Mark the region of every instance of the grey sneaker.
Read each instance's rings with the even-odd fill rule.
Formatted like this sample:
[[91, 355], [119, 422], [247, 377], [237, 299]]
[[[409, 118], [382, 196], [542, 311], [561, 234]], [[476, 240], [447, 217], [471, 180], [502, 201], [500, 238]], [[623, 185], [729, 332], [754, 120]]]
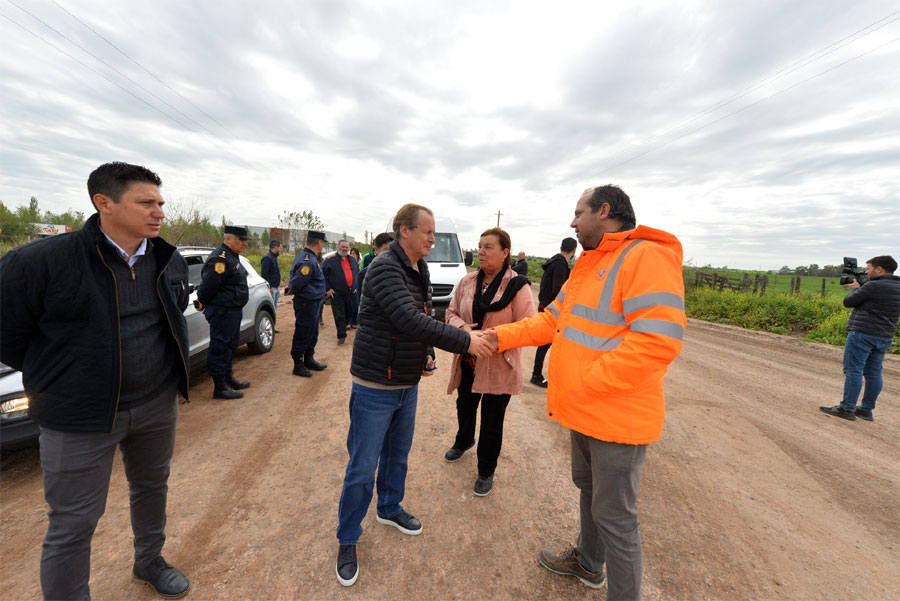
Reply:
[[338, 557], [336, 563], [336, 573], [338, 581], [341, 585], [346, 587], [351, 586], [356, 582], [359, 572], [359, 567], [356, 554], [356, 545], [340, 545]]
[[397, 515], [387, 518], [376, 514], [376, 521], [380, 524], [392, 526], [398, 529], [402, 533], [413, 536], [421, 534], [423, 527], [420, 521], [410, 514], [403, 510]]
[[474, 494], [481, 497], [486, 496], [491, 492], [493, 483], [494, 475], [484, 477], [479, 475], [474, 486]]
[[872, 411], [859, 408], [855, 408], [855, 416], [860, 419], [867, 421], [874, 421], [873, 415]]
[[571, 547], [565, 551], [561, 552], [545, 549], [540, 552], [539, 557], [539, 563], [544, 567], [554, 573], [573, 576], [589, 587], [594, 588], [600, 588], [606, 579], [602, 569], [598, 572], [591, 572], [585, 569], [580, 563], [578, 559], [578, 552], [576, 547]]
[[845, 409], [839, 405], [836, 405], [831, 407], [825, 406], [820, 406], [820, 411], [830, 415], [842, 418], [848, 420], [852, 421], [856, 419], [856, 415], [854, 411], [850, 411]]

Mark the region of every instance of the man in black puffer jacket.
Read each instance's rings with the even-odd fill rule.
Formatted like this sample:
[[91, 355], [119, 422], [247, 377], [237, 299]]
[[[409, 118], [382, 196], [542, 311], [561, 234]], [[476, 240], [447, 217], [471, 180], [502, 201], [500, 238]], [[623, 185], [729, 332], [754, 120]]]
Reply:
[[430, 316], [430, 280], [426, 258], [434, 242], [434, 218], [430, 209], [409, 203], [400, 209], [393, 221], [395, 241], [370, 264], [364, 285], [351, 366], [352, 386], [350, 401], [350, 425], [347, 442], [349, 456], [340, 501], [337, 535], [340, 545], [336, 568], [338, 580], [344, 586], [352, 586], [358, 575], [356, 545], [362, 532], [361, 523], [366, 514], [372, 497], [377, 466], [377, 522], [394, 527], [404, 534], [416, 535], [422, 532], [422, 523], [402, 509], [409, 451], [412, 443], [417, 401], [417, 386], [421, 376], [431, 376], [435, 368], [433, 345], [454, 353], [468, 353], [484, 357], [490, 354], [490, 347], [478, 336], [436, 320]]
[[167, 485], [178, 411], [177, 390], [187, 399], [189, 370], [188, 336], [183, 312], [188, 302], [188, 271], [186, 262], [174, 247], [157, 236], [164, 216], [159, 177], [147, 168], [123, 163], [108, 163], [95, 170], [88, 179], [88, 190], [97, 212], [76, 232], [36, 241], [12, 250], [0, 260], [0, 361], [22, 371], [32, 419], [40, 426], [40, 456], [49, 521], [41, 559], [40, 578], [44, 599], [89, 599], [91, 538], [105, 507], [116, 446], [120, 448], [129, 485], [134, 546], [133, 575], [167, 598], [179, 598], [190, 589], [187, 579], [160, 556], [165, 540]]
[[[842, 403], [836, 406], [823, 406], [819, 409], [828, 414], [854, 421], [858, 417], [867, 421], [873, 421], [873, 412], [877, 398], [883, 387], [882, 364], [886, 352], [891, 346], [900, 318], [900, 277], [893, 275], [899, 265], [891, 256], [879, 256], [868, 260], [866, 264], [867, 281], [861, 285], [856, 279], [844, 286], [851, 289], [843, 301], [845, 307], [854, 308], [847, 325], [848, 334], [845, 344], [843, 363], [845, 378]], [[865, 390], [859, 409], [857, 403], [863, 381], [865, 376]]]

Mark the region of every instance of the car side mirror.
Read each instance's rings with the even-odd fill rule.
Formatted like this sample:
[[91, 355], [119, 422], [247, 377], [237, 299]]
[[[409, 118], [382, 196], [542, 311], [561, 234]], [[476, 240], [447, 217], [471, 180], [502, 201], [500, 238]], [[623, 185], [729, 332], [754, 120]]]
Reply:
[[470, 266], [473, 264], [474, 258], [472, 251], [465, 251], [465, 264], [466, 266]]

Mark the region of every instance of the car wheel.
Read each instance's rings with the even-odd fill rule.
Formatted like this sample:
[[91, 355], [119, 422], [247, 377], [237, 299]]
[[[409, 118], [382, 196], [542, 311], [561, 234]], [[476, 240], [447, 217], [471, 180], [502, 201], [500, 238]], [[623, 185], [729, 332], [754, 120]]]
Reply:
[[266, 353], [270, 351], [274, 344], [275, 332], [274, 322], [270, 313], [262, 309], [257, 315], [254, 328], [254, 337], [252, 341], [248, 343], [248, 347], [252, 353]]

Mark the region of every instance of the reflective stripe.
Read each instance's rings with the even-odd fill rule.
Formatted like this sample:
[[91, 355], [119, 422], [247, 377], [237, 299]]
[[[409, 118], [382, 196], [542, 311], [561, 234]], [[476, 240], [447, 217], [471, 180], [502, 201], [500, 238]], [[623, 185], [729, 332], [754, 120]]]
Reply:
[[679, 310], [684, 311], [684, 302], [682, 297], [676, 294], [667, 292], [657, 292], [640, 295], [630, 299], [626, 299], [622, 301], [623, 307], [623, 312], [627, 314], [638, 310], [656, 306], [668, 306]]
[[684, 330], [683, 325], [663, 320], [647, 319], [639, 319], [634, 321], [630, 325], [631, 331], [635, 332], [659, 334], [679, 340], [683, 340]]
[[561, 306], [564, 302], [565, 298], [565, 293], [564, 289], [561, 289], [557, 296], [555, 300], [559, 301]]
[[603, 351], [611, 351], [617, 348], [624, 339], [620, 338], [603, 338], [597, 337], [568, 326], [563, 330], [562, 337], [578, 344], [592, 350]]
[[558, 320], [560, 317], [560, 312], [552, 305], [550, 305], [545, 308], [545, 310], [551, 312]]
[[619, 326], [625, 326], [627, 323], [622, 313], [610, 311], [617, 276], [626, 255], [637, 245], [645, 241], [642, 238], [631, 242], [625, 247], [607, 274], [603, 289], [597, 307], [595, 308], [580, 304], [574, 304], [571, 311], [572, 315], [579, 316], [599, 324]]

